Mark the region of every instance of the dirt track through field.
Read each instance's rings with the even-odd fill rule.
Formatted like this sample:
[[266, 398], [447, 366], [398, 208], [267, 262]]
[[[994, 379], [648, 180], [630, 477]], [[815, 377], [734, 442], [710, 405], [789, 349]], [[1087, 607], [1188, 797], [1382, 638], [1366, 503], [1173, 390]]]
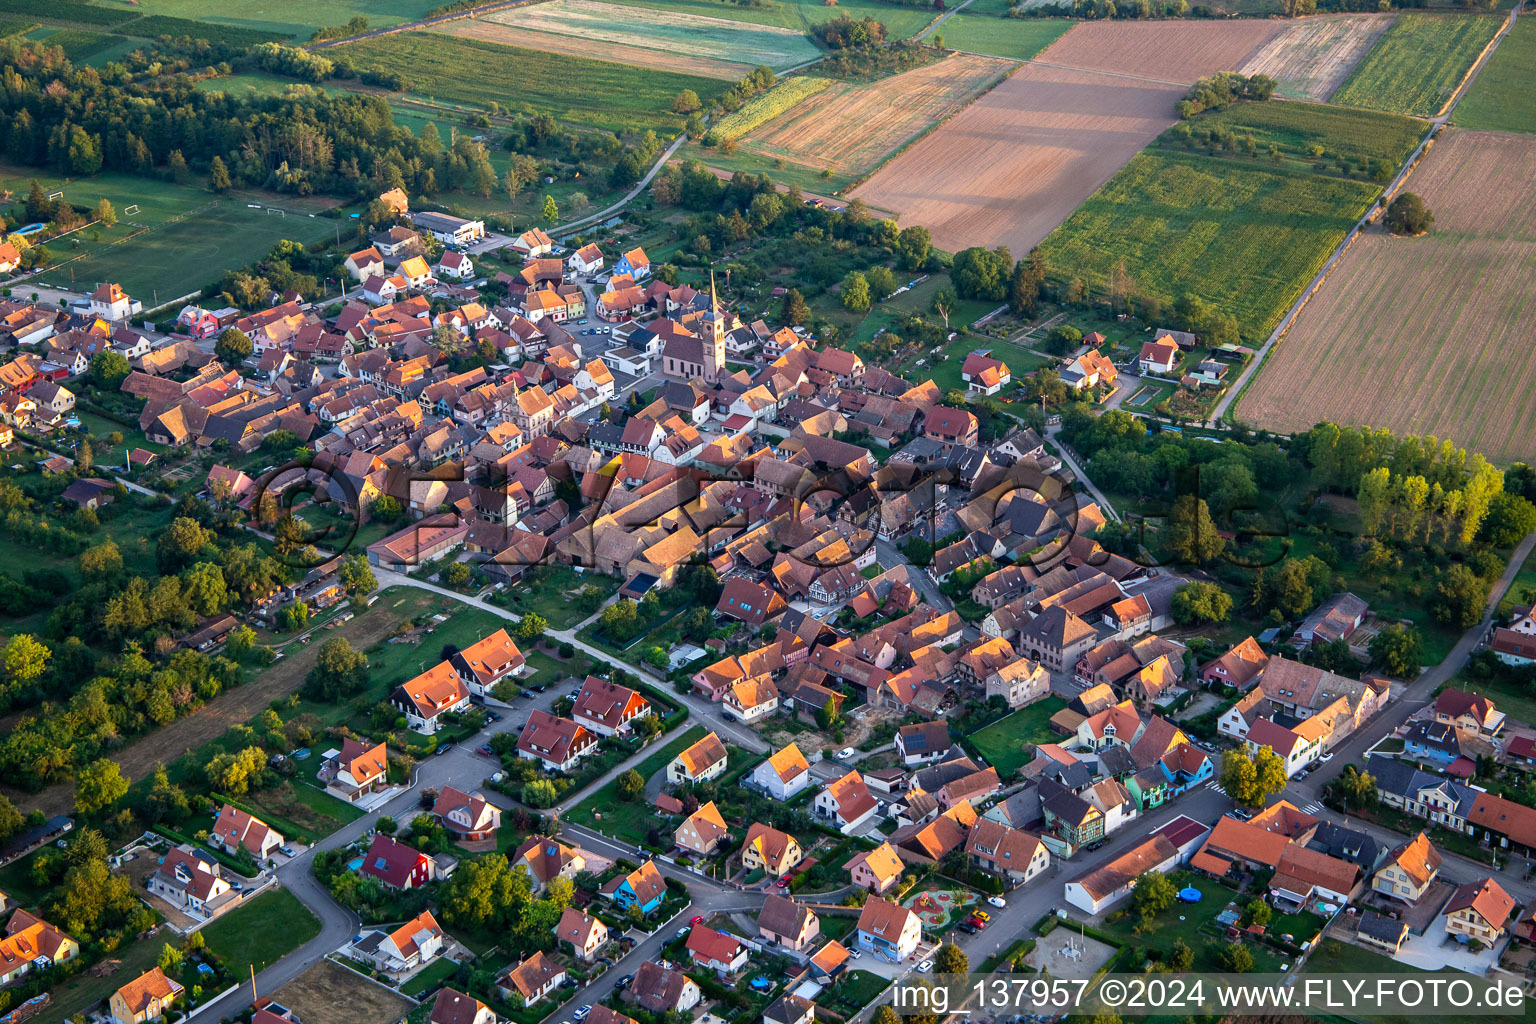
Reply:
[[1125, 163], [1175, 120], [1175, 104], [1190, 84], [1202, 75], [1239, 66], [1278, 31], [1274, 23], [1246, 20], [1229, 22], [1080, 23], [994, 89], [888, 162], [850, 194], [872, 205], [899, 212], [902, 225], [928, 226], [938, 247], [953, 251], [975, 245], [1005, 245], [1020, 255], [1042, 240]]
[[861, 174], [873, 168], [890, 153], [958, 109], [977, 92], [1005, 74], [1015, 62], [958, 53], [932, 65], [923, 66], [867, 85], [837, 83], [763, 125], [744, 144], [748, 149], [818, 168], [830, 168], [836, 173]]
[[1435, 435], [1479, 451], [1498, 462], [1536, 457], [1536, 355], [1529, 340], [1536, 336], [1536, 206], [1529, 201], [1529, 183], [1536, 179], [1536, 136], [1449, 129], [1404, 186], [1422, 196], [1436, 218], [1430, 234], [1419, 238], [1394, 238], [1374, 229], [1355, 243], [1276, 348], [1237, 407], [1245, 422], [1286, 431], [1305, 430], [1322, 420], [1387, 428], [1397, 432]]
[[[222, 735], [231, 726], [249, 721], [275, 701], [300, 689], [322, 643], [334, 635], [344, 636], [359, 650], [364, 650], [389, 635], [403, 618], [411, 618], [425, 602], [416, 591], [385, 595], [371, 610], [334, 630], [322, 629], [314, 633], [310, 645], [289, 644], [284, 657], [246, 684], [224, 692], [196, 711], [134, 741], [107, 756], [118, 763], [124, 776], [134, 781], [150, 774], [158, 764], [168, 763]], [[29, 794], [7, 786], [2, 789], [24, 811], [37, 807], [49, 814], [69, 813], [73, 805], [73, 782], [51, 785], [39, 793]], [[405, 601], [396, 609], [395, 601]]]
[[1284, 96], [1326, 101], [1393, 22], [1394, 14], [1343, 14], [1296, 19], [1284, 28], [1238, 69], [1246, 75], [1263, 74], [1277, 80], [1279, 91]]

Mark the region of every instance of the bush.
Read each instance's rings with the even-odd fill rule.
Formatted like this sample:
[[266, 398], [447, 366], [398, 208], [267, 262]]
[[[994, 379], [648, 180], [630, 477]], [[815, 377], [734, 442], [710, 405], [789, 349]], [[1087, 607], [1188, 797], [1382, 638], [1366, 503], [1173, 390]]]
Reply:
[[1434, 222], [1434, 217], [1421, 197], [1411, 192], [1402, 192], [1392, 200], [1387, 209], [1384, 226], [1394, 235], [1413, 236], [1424, 234]]

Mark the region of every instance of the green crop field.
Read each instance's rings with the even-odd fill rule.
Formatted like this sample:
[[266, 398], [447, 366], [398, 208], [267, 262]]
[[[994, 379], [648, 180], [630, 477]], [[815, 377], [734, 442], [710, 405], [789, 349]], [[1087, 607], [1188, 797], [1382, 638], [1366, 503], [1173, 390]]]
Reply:
[[1531, 94], [1536, 79], [1536, 22], [1527, 17], [1519, 20], [1501, 42], [1452, 116], [1457, 124], [1468, 128], [1536, 132], [1536, 103]]
[[139, 12], [125, 8], [112, 8], [77, 2], [77, 0], [0, 0], [0, 14], [15, 14], [34, 18], [85, 25], [102, 26], [118, 24], [136, 16]]
[[[55, 265], [41, 276], [40, 283], [64, 287], [89, 288], [102, 281], [114, 280], [150, 308], [157, 292], [162, 303], [217, 281], [225, 269], [239, 267], [264, 255], [278, 240], [287, 239], [307, 243], [335, 235], [337, 221], [306, 215], [315, 203], [264, 194], [218, 197], [199, 188], [126, 175], [108, 174], [65, 182], [29, 169], [0, 166], [0, 186], [24, 197], [30, 179], [36, 178], [49, 190], [63, 188], [67, 202], [90, 208], [102, 197], [112, 202], [120, 218], [117, 227], [85, 230], [75, 233], [82, 243], [76, 248], [69, 239], [47, 242]], [[247, 207], [247, 202], [276, 205], [290, 212], [284, 217]], [[131, 219], [123, 213], [131, 203], [141, 208]], [[128, 219], [148, 229], [140, 232]]]
[[[1310, 145], [1322, 145], [1329, 161], [1341, 156], [1357, 161], [1380, 157], [1400, 166], [1428, 129], [1423, 122], [1407, 116], [1372, 113], [1313, 103], [1273, 101], [1265, 103], [1245, 103], [1200, 115], [1191, 125], [1202, 128], [1225, 128], [1238, 135], [1253, 134], [1260, 152], [1273, 143], [1285, 154], [1299, 158]], [[1168, 137], [1164, 136], [1161, 143], [1168, 145]]]
[[1330, 99], [1335, 104], [1426, 116], [1437, 114], [1444, 107], [1476, 59], [1501, 26], [1504, 17], [1495, 14], [1467, 15], [1403, 13]]
[[290, 37], [289, 33], [160, 15], [152, 15], [118, 26], [117, 32], [151, 39], [166, 36], [173, 38], [189, 37], [232, 46], [247, 47], [270, 41], [287, 41]]
[[832, 80], [808, 75], [803, 75], [787, 79], [749, 101], [736, 111], [725, 116], [712, 126], [710, 135], [728, 139], [739, 138], [832, 84]]
[[408, 32], [346, 44], [337, 51], [372, 69], [398, 74], [412, 85], [412, 92], [484, 105], [494, 102], [514, 111], [526, 105], [564, 120], [605, 129], [676, 132], [683, 120], [669, 109], [674, 96], [684, 89], [692, 89], [706, 102], [723, 92], [729, 83], [714, 79], [663, 72], [430, 33]]
[[615, 3], [674, 13], [684, 13], [801, 30], [845, 14], [854, 19], [870, 16], [886, 25], [890, 39], [909, 38], [931, 23], [938, 14], [928, 7], [901, 7], [870, 0], [841, 0], [834, 6], [828, 6], [820, 0], [765, 0], [762, 6], [739, 5], [731, 0], [610, 0]]
[[798, 28], [750, 24], [670, 10], [635, 19], [632, 10], [593, 0], [553, 0], [547, 2], [486, 15], [484, 21], [524, 30], [666, 52], [677, 57], [696, 57], [753, 66], [764, 65], [779, 71], [818, 58], [822, 51]]
[[61, 47], [72, 62], [79, 63], [92, 56], [121, 44], [123, 40], [118, 37], [79, 29], [65, 28], [48, 34], [43, 40], [49, 45]]
[[30, 31], [36, 27], [36, 23], [22, 20], [0, 19], [0, 38], [5, 38]]
[[935, 30], [935, 34], [942, 36], [945, 47], [999, 57], [1022, 60], [1031, 59], [1071, 28], [1075, 22], [1067, 19], [1000, 19], [972, 13], [969, 6], [964, 12], [954, 15]]
[[357, 16], [367, 17], [371, 28], [381, 28], [417, 20], [443, 0], [307, 0], [301, 3], [296, 0], [242, 0], [236, 5], [223, 0], [141, 0], [140, 6], [134, 9], [147, 15], [159, 15], [210, 22], [279, 35], [292, 40], [307, 41], [318, 28], [342, 25]]

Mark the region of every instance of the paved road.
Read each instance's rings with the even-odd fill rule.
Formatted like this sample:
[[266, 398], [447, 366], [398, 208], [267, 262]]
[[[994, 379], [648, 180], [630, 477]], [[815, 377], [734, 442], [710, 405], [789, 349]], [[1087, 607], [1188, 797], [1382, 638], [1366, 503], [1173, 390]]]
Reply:
[[1220, 423], [1272, 349], [1295, 321], [1309, 299], [1335, 267], [1354, 240], [1408, 179], [1421, 155], [1438, 130], [1448, 123], [1455, 109], [1518, 18], [1520, 5], [1516, 5], [1495, 37], [1463, 80], [1442, 113], [1429, 119], [1430, 128], [1398, 174], [1349, 232], [1251, 360], [1215, 406], [1207, 425], [1216, 426]]
[[[1063, 443], [1057, 442], [1057, 449], [1063, 462], [1073, 473], [1078, 481], [1092, 496], [1108, 519], [1118, 521], [1120, 517], [1107, 497], [1096, 487], [1073, 455], [1069, 453]], [[1046, 435], [1048, 439], [1056, 439], [1062, 428], [1058, 425], [1047, 427]]]

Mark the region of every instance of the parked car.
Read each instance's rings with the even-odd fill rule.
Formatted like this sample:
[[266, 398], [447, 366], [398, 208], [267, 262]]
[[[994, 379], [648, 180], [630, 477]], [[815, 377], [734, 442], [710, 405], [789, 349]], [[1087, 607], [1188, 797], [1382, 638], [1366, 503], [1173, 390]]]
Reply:
[[982, 921], [990, 921], [990, 916], [988, 912], [979, 909], [973, 912], [974, 917]]
[[839, 760], [849, 760], [855, 753], [854, 748], [846, 747], [835, 753], [835, 758]]
[[477, 748], [476, 753], [484, 756], [491, 757], [495, 756], [491, 748], [487, 745], [482, 745]]
[[924, 960], [918, 964], [917, 969], [918, 973], [928, 973], [933, 969], [933, 964], [931, 960]]
[[1334, 752], [1329, 752], [1325, 753], [1319, 758], [1320, 763], [1326, 763], [1330, 761], [1335, 757]]
[[619, 978], [615, 983], [615, 987], [619, 989], [627, 988], [633, 980], [633, 974], [627, 974]]
[[696, 915], [690, 919], [689, 924], [692, 925], [697, 925], [703, 923], [704, 918], [703, 920], [702, 916]]
[[502, 720], [504, 716], [500, 713], [490, 709], [486, 714], [489, 721], [494, 722], [498, 722]]
[[279, 853], [290, 858], [296, 855], [296, 852], [293, 846], [286, 844], [279, 847]]
[[787, 888], [790, 883], [788, 878], [781, 878], [776, 881], [776, 886], [781, 889]]
[[691, 928], [686, 926], [685, 927], [679, 928], [675, 934], [675, 938], [680, 939], [685, 938], [690, 934]]
[[452, 743], [444, 743], [436, 749], [435, 754], [439, 756], [447, 753], [452, 749], [453, 745]]
[[856, 960], [862, 958], [862, 950], [856, 949], [852, 949], [851, 954], [852, 958]]
[[573, 1014], [574, 1021], [580, 1021], [585, 1020], [592, 1010], [591, 1004], [584, 1004], [576, 1009]]
[[987, 900], [988, 904], [994, 907], [1003, 908], [1007, 906], [1006, 900], [1000, 896], [990, 896]]
[[1085, 849], [1090, 852], [1100, 850], [1108, 844], [1108, 840], [1104, 839], [1099, 839], [1087, 845]]

